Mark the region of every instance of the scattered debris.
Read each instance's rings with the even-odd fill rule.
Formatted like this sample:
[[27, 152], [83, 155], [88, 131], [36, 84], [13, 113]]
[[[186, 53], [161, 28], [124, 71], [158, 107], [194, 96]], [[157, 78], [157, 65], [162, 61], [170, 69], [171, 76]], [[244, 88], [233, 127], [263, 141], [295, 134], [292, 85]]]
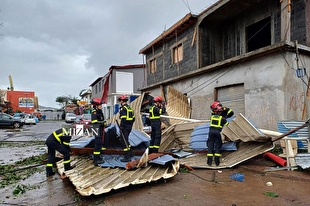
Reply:
[[235, 180], [240, 182], [244, 182], [244, 175], [241, 173], [237, 173], [230, 175], [230, 179]]

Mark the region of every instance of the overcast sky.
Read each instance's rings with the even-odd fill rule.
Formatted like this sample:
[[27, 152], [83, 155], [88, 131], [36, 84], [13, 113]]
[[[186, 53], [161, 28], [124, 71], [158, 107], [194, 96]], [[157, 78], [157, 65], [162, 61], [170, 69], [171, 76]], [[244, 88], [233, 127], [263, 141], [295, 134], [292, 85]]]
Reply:
[[15, 91], [34, 91], [39, 101], [39, 105], [61, 108], [55, 101], [56, 97], [67, 95], [78, 97], [81, 90], [88, 89], [90, 84], [100, 76], [104, 76], [112, 65], [120, 66], [130, 64], [143, 64], [143, 56], [139, 55], [139, 51], [188, 13], [198, 14], [213, 4], [217, 0], [114, 0], [110, 1], [99, 0], [0, 0], [0, 7], [0, 52], [0, 88], [5, 89], [10, 86], [8, 75], [12, 76]]

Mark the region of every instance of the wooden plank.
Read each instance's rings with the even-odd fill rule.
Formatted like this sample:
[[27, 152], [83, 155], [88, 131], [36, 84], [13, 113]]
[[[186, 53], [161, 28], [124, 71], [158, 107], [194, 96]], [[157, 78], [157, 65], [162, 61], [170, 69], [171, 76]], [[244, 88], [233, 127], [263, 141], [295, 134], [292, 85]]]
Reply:
[[[93, 154], [93, 152], [94, 148], [72, 148], [72, 147], [70, 148], [73, 155], [78, 155]], [[107, 149], [100, 152], [103, 154], [115, 154], [124, 155], [125, 151], [124, 153], [123, 149], [111, 149], [107, 148]], [[139, 156], [143, 155], [144, 151], [140, 150], [132, 150], [132, 153], [137, 156]]]

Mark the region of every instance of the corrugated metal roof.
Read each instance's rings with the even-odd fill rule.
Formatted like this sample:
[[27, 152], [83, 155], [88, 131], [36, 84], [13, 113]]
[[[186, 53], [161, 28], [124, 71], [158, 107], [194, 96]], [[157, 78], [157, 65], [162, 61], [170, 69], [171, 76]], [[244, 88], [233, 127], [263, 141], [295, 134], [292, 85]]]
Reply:
[[[200, 151], [207, 150], [207, 142], [209, 133], [210, 123], [206, 123], [195, 127], [192, 133], [191, 134], [190, 144], [190, 148], [196, 151]], [[221, 148], [222, 151], [232, 151], [237, 150], [236, 143], [237, 142], [228, 141], [230, 142], [225, 141], [227, 142], [224, 142]], [[228, 122], [231, 122], [235, 117], [234, 115], [234, 117], [227, 119]]]
[[[162, 165], [150, 164], [144, 168], [138, 168], [134, 170], [127, 170], [119, 167], [115, 168], [106, 167], [106, 168], [95, 166], [93, 165], [93, 161], [89, 159], [89, 156], [76, 155], [71, 157], [72, 166], [73, 165], [77, 166], [73, 169], [65, 172], [66, 175], [70, 180], [75, 187], [78, 192], [83, 196], [97, 195], [110, 192], [110, 191], [115, 190], [126, 187], [130, 185], [142, 184], [159, 180], [160, 179], [167, 179], [172, 177], [176, 175], [179, 169], [179, 162], [175, 161], [171, 162], [168, 166], [164, 167]], [[63, 160], [57, 162], [57, 166], [59, 174], [63, 174], [64, 170], [63, 165]]]
[[[128, 170], [124, 169], [124, 163], [119, 162], [120, 154], [108, 154], [108, 149], [102, 153], [102, 157], [107, 161], [99, 167], [94, 165], [89, 155], [75, 155], [71, 156], [72, 164], [76, 166], [74, 169], [65, 172], [67, 176], [80, 194], [84, 196], [103, 194], [114, 190], [136, 184], [141, 184], [158, 180], [162, 178], [165, 179], [175, 176], [179, 169], [181, 163], [194, 168], [207, 168], [212, 169], [229, 168], [260, 154], [269, 151], [273, 148], [273, 142], [270, 141], [270, 137], [266, 136], [241, 114], [232, 120], [229, 125], [224, 127], [223, 134], [228, 140], [235, 143], [237, 147], [237, 151], [226, 151], [222, 152], [221, 165], [209, 167], [206, 163], [206, 154], [204, 149], [202, 136], [206, 135], [208, 122], [190, 122], [174, 124], [166, 129], [162, 134], [162, 139], [160, 147], [160, 152], [166, 151], [173, 152], [173, 155], [166, 155], [159, 157], [150, 158], [153, 154], [150, 155], [144, 154], [142, 159], [145, 161], [139, 164], [137, 160], [140, 156], [133, 157], [134, 162], [129, 162], [142, 167]], [[133, 152], [148, 150], [149, 136], [143, 132], [142, 117], [138, 115], [144, 98], [144, 94], [130, 104], [135, 111], [136, 120], [132, 132], [129, 137], [130, 144], [133, 145]], [[104, 138], [110, 141], [107, 147], [112, 149], [123, 148], [113, 135], [115, 132], [117, 136], [119, 132], [114, 123], [118, 117], [116, 114], [111, 120], [112, 124]], [[174, 105], [169, 103], [168, 107], [179, 107], [178, 112], [180, 117], [189, 118], [188, 109], [180, 109], [187, 103], [183, 101], [174, 101]], [[86, 146], [91, 146], [91, 139], [86, 140], [79, 137], [81, 145]], [[57, 164], [59, 174], [64, 173], [63, 162], [59, 161]], [[73, 141], [70, 145], [77, 147], [78, 144]], [[173, 91], [173, 97], [183, 96], [177, 94]], [[197, 146], [193, 145], [196, 140], [200, 141]], [[87, 150], [92, 152], [93, 147]], [[203, 150], [197, 153], [197, 149]], [[143, 164], [148, 161], [147, 165]], [[175, 104], [181, 104], [177, 106]]]
[[[106, 154], [104, 150], [100, 157], [106, 161], [99, 166], [93, 166], [93, 161], [90, 155], [93, 149], [94, 136], [89, 137], [83, 136], [84, 137], [74, 136], [70, 144], [71, 150], [74, 151], [79, 148], [91, 147], [90, 150], [89, 155], [71, 155], [71, 164], [76, 166], [73, 170], [67, 171], [65, 173], [80, 194], [84, 196], [95, 195], [106, 193], [119, 188], [126, 187], [130, 185], [139, 184], [155, 181], [162, 178], [165, 179], [170, 178], [177, 174], [179, 167], [179, 161], [175, 159], [170, 155], [166, 155], [151, 160], [145, 168], [139, 168], [130, 171], [126, 169], [127, 162], [121, 162], [122, 155], [118, 154]], [[133, 129], [129, 136], [129, 142], [134, 152], [138, 150], [144, 151], [148, 148], [150, 139], [145, 133]], [[104, 139], [110, 141], [106, 149], [121, 149], [122, 151], [123, 146], [120, 141], [115, 141], [116, 137], [120, 135], [119, 128], [114, 124], [112, 124], [105, 129], [106, 134]], [[58, 173], [63, 174], [64, 173], [63, 160], [62, 160], [57, 163]], [[133, 156], [131, 161], [139, 160], [142, 156]]]
[[[304, 124], [306, 122], [302, 121], [294, 121], [290, 120], [292, 121], [282, 121], [278, 122], [278, 132], [283, 133], [283, 134], [287, 132]], [[287, 136], [292, 137], [304, 137], [309, 138], [309, 131], [308, 127], [305, 127], [301, 129], [296, 131], [289, 135]], [[303, 149], [307, 148], [307, 144], [306, 140], [297, 140], [298, 144], [298, 148], [303, 148]]]
[[[225, 151], [222, 153], [221, 164], [218, 166], [213, 165], [208, 167], [206, 160], [206, 151], [202, 152], [194, 152], [190, 145], [191, 139], [194, 135], [193, 135], [195, 128], [197, 129], [195, 132], [199, 131], [199, 128], [203, 128], [207, 126], [205, 123], [193, 122], [195, 123], [186, 123], [178, 124], [171, 126], [168, 130], [163, 133], [163, 137], [161, 145], [161, 151], [165, 151], [163, 149], [173, 148], [188, 151], [192, 151], [193, 154], [184, 158], [180, 159], [179, 158], [180, 164], [184, 164], [193, 168], [207, 168], [211, 169], [230, 168], [238, 164], [251, 158], [269, 151], [274, 148], [273, 142], [271, 142], [271, 138], [263, 134], [254, 124], [249, 122], [242, 114], [238, 114], [227, 126], [225, 126], [222, 132], [225, 137], [236, 143], [237, 149], [236, 151]], [[235, 122], [232, 124], [230, 123]]]

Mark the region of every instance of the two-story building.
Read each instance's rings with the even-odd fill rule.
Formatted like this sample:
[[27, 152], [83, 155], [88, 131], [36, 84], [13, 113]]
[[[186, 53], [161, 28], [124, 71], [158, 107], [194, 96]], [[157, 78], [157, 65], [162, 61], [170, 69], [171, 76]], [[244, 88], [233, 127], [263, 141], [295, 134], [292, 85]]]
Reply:
[[119, 96], [124, 94], [129, 97], [129, 103], [136, 99], [141, 93], [139, 90], [146, 85], [145, 64], [133, 64], [135, 65], [111, 66], [109, 69], [108, 73], [103, 76], [99, 77], [90, 85], [92, 93], [92, 98], [98, 97], [103, 99], [104, 103], [103, 111], [106, 119], [110, 118], [114, 115], [118, 113], [119, 109], [119, 104], [117, 100]]
[[162, 91], [167, 92], [167, 87], [171, 86], [180, 91], [190, 99], [192, 111], [191, 118], [196, 119], [208, 119], [210, 115], [210, 106], [214, 100], [219, 100], [226, 106], [231, 108], [237, 113], [241, 113], [261, 128], [276, 130], [278, 121], [287, 120], [304, 120], [310, 117], [309, 102], [310, 91], [309, 87], [310, 61], [310, 0], [261, 0], [257, 1], [241, 0], [220, 0], [198, 15], [188, 14], [139, 51], [145, 56], [147, 75], [147, 86], [143, 87], [140, 91], [150, 91], [154, 94], [160, 95]]

